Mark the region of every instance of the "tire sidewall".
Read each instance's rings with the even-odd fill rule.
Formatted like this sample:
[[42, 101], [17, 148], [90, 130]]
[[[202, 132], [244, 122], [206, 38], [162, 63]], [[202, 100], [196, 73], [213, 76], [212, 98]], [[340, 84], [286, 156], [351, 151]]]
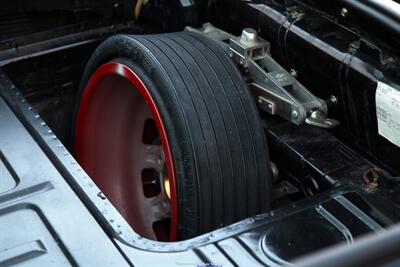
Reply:
[[74, 109], [73, 130], [71, 135], [73, 144], [75, 137], [75, 124], [79, 110], [80, 101], [87, 83], [94, 72], [102, 65], [111, 61], [121, 63], [125, 65], [138, 75], [149, 91], [159, 110], [167, 135], [171, 150], [175, 172], [178, 204], [178, 236], [185, 238], [193, 235], [193, 229], [197, 229], [198, 225], [191, 225], [190, 222], [195, 223], [198, 221], [187, 220], [184, 218], [196, 218], [197, 204], [195, 197], [196, 193], [191, 191], [195, 188], [192, 184], [195, 178], [193, 162], [194, 160], [191, 151], [189, 136], [185, 128], [181, 123], [184, 119], [181, 113], [177, 107], [176, 100], [172, 94], [172, 85], [162, 67], [147, 48], [136, 40], [124, 35], [118, 35], [108, 39], [100, 45], [90, 59], [88, 63], [81, 81], [77, 97], [77, 104]]

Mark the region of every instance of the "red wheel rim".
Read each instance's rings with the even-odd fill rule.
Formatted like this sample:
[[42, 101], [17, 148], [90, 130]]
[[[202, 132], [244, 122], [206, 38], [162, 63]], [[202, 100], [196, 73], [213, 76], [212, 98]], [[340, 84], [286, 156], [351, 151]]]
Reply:
[[[150, 239], [166, 241], [173, 241], [177, 239], [178, 227], [178, 205], [175, 173], [170, 145], [164, 124], [156, 104], [145, 84], [132, 69], [123, 64], [115, 62], [111, 62], [103, 65], [92, 75], [82, 95], [76, 125], [75, 153], [78, 161], [85, 170], [138, 234]], [[149, 138], [153, 123], [158, 137]], [[152, 190], [147, 190], [149, 185], [154, 185]], [[169, 190], [163, 185], [169, 185]], [[170, 218], [164, 218], [168, 213]]]

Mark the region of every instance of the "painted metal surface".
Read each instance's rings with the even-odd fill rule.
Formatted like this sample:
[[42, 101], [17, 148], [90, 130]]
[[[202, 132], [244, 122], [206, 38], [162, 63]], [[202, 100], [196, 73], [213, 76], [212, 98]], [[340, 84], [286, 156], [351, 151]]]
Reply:
[[[312, 198], [297, 201], [286, 207], [248, 219], [193, 239], [180, 242], [164, 243], [147, 240], [135, 234], [129, 226], [101, 193], [39, 116], [32, 109], [3, 73], [0, 80], [0, 115], [2, 123], [0, 130], [0, 140], [1, 160], [6, 184], [5, 191], [0, 194], [0, 219], [3, 233], [0, 237], [2, 246], [0, 259], [6, 263], [12, 262], [29, 265], [41, 260], [48, 265], [92, 265], [101, 266], [146, 265], [171, 266], [185, 264], [195, 265], [209, 263], [237, 266], [258, 265], [279, 266], [307, 253], [341, 242], [352, 243], [357, 237], [394, 223], [400, 214], [394, 203], [387, 199], [396, 198], [395, 190], [382, 184], [382, 189], [372, 194], [358, 188], [363, 179], [357, 180], [358, 175], [345, 159], [337, 163], [343, 168], [337, 168], [332, 164], [326, 165], [321, 171], [321, 177], [334, 182], [334, 187]], [[303, 146], [302, 142], [292, 143], [290, 125], [284, 124], [271, 129], [271, 134], [280, 139], [279, 144], [293, 146], [287, 152], [293, 156], [303, 154], [302, 167], [313, 168], [325, 162], [324, 158], [314, 159], [305, 150], [314, 151], [322, 146], [321, 139], [307, 139], [309, 146]], [[370, 163], [342, 146], [339, 141], [327, 133], [323, 138], [333, 152], [358, 160], [352, 162], [353, 166], [364, 167]], [[316, 129], [311, 127], [295, 134], [306, 137]], [[389, 197], [382, 201], [382, 196]]]

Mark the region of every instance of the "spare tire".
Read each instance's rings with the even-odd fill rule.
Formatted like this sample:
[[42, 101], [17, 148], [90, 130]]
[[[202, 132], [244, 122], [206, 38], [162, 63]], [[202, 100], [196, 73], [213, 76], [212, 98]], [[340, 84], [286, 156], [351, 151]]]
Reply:
[[80, 164], [131, 225], [136, 232], [147, 238], [171, 241], [190, 238], [235, 222], [241, 219], [267, 211], [270, 205], [271, 187], [271, 173], [266, 141], [256, 106], [239, 71], [221, 47], [213, 41], [197, 33], [181, 32], [158, 35], [119, 35], [109, 38], [98, 47], [88, 63], [81, 82], [75, 117], [75, 155]]

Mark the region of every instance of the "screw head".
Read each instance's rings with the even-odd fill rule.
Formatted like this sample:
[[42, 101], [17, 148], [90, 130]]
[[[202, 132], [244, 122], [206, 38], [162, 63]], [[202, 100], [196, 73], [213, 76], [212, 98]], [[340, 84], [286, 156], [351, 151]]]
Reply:
[[293, 110], [292, 113], [292, 118], [296, 119], [298, 116], [298, 112], [295, 110]]
[[290, 69], [290, 71], [289, 71], [291, 76], [295, 77], [296, 79], [297, 75], [297, 71], [294, 69]]
[[342, 8], [340, 12], [341, 16], [343, 17], [347, 17], [348, 15], [348, 10], [346, 8]]
[[329, 103], [330, 103], [334, 105], [336, 105], [338, 102], [338, 100], [336, 96], [332, 95], [329, 97], [329, 101], [328, 99]]

